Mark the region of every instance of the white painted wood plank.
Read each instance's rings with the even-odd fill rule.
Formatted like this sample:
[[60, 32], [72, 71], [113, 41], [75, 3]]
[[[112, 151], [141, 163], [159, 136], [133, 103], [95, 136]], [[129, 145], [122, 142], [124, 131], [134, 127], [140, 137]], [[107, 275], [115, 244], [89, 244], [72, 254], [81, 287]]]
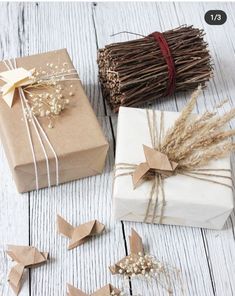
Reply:
[[[78, 69], [94, 108], [99, 115], [104, 115], [104, 108], [97, 85], [96, 46], [95, 33], [92, 20], [93, 12], [98, 37], [99, 47], [111, 42], [133, 38], [133, 36], [122, 35], [111, 38], [110, 34], [125, 30], [146, 34], [155, 30], [164, 30], [186, 22], [205, 27], [208, 40], [213, 46], [212, 50], [216, 57], [216, 76], [205, 92], [198, 105], [199, 112], [204, 106], [209, 107], [215, 102], [227, 96], [233, 105], [234, 75], [231, 76], [234, 56], [234, 42], [230, 33], [235, 27], [232, 16], [226, 30], [218, 26], [216, 32], [203, 22], [204, 13], [199, 16], [196, 11], [213, 8], [214, 4], [203, 4], [143, 3], [99, 3], [96, 7], [91, 3], [48, 3], [30, 3], [26, 4], [1, 4], [0, 17], [1, 15], [0, 47], [4, 56], [15, 56], [26, 53], [31, 54], [61, 47], [67, 47]], [[49, 248], [54, 258], [51, 263], [32, 271], [32, 295], [61, 295], [65, 288], [64, 281], [68, 281], [90, 292], [110, 279], [110, 274], [105, 268], [124, 254], [121, 224], [115, 225], [110, 216], [111, 177], [108, 172], [113, 164], [112, 156], [108, 156], [110, 162], [107, 166], [105, 176], [88, 178], [49, 190], [40, 191], [39, 196], [31, 196], [31, 242], [42, 248]], [[186, 295], [213, 295], [208, 266], [210, 264], [216, 295], [233, 295], [234, 291], [234, 234], [234, 213], [222, 232], [204, 231], [186, 228], [128, 223], [124, 223], [127, 236], [132, 225], [145, 237], [146, 233], [149, 250], [170, 263], [181, 267], [186, 284]], [[112, 231], [103, 237], [98, 238], [98, 248], [96, 239], [72, 253], [65, 253], [67, 240], [56, 235], [53, 221], [58, 211], [74, 224], [82, 222], [93, 215], [106, 219]], [[25, 231], [23, 236], [15, 235], [22, 232], [22, 222], [18, 218], [27, 216], [27, 199], [22, 203], [17, 203], [18, 209], [16, 215], [18, 219], [10, 219], [9, 232], [0, 237], [1, 241], [8, 243], [7, 235], [18, 243], [28, 238]], [[156, 105], [163, 110], [172, 110], [181, 109], [188, 97], [183, 94], [174, 98], [160, 100]], [[156, 295], [156, 291], [164, 295], [156, 286], [147, 286], [137, 282], [133, 284], [133, 290], [144, 295]], [[0, 257], [4, 262], [3, 269], [0, 269], [0, 294], [7, 295], [6, 278], [7, 262], [3, 250]], [[10, 217], [15, 213], [14, 205], [18, 199], [17, 195], [6, 205], [1, 201], [3, 213]], [[99, 203], [95, 209], [92, 203], [97, 195], [103, 203], [108, 203], [108, 210], [106, 214], [101, 213]], [[223, 4], [217, 3], [216, 8], [220, 7], [229, 10], [231, 16], [234, 9], [233, 4]], [[119, 253], [111, 244], [112, 240], [120, 245]], [[3, 183], [11, 187], [12, 180], [7, 180]], [[5, 165], [0, 167], [5, 174]], [[0, 211], [0, 222], [4, 220]], [[113, 284], [118, 279], [112, 277]], [[80, 198], [84, 195], [86, 197], [84, 201]], [[99, 251], [101, 255], [93, 257]], [[85, 269], [87, 276], [83, 276]], [[93, 194], [98, 190], [99, 194]], [[82, 207], [85, 211], [79, 211]], [[0, 229], [6, 230], [0, 225]]]
[[[230, 103], [224, 106], [224, 111], [228, 111], [232, 106], [235, 107], [235, 103], [234, 99], [235, 93], [235, 86], [234, 82], [235, 72], [235, 62], [233, 33], [235, 30], [233, 19], [235, 4], [231, 4], [217, 3], [216, 5], [212, 3], [208, 3], [201, 5], [188, 5], [176, 4], [176, 10], [179, 18], [185, 16], [186, 20], [189, 19], [198, 26], [204, 27], [214, 61], [214, 78], [208, 87], [204, 92], [204, 96], [199, 102], [198, 107], [199, 113], [206, 109], [210, 109], [217, 103], [221, 102], [223, 99], [228, 98]], [[235, 287], [235, 268], [234, 264], [235, 260], [235, 238], [234, 233], [235, 217], [234, 211], [222, 231], [203, 230], [204, 241], [206, 245], [209, 262], [211, 266], [211, 275], [213, 279], [215, 292], [216, 295], [226, 295], [230, 296], [234, 295]], [[205, 23], [203, 19], [205, 12], [211, 9], [216, 9], [223, 9], [227, 13], [228, 21], [222, 26], [210, 26]], [[200, 17], [199, 19], [195, 13], [196, 9]], [[234, 154], [232, 158], [232, 163], [234, 163]], [[232, 126], [235, 126], [233, 121]], [[233, 171], [234, 173], [234, 164]]]
[[[7, 280], [8, 274], [10, 269], [13, 264], [6, 255], [7, 244], [28, 245], [29, 232], [28, 225], [28, 194], [18, 194], [15, 187], [2, 146], [0, 143], [0, 223], [0, 296], [8, 296], [13, 294], [9, 287]], [[13, 57], [21, 55], [21, 47], [22, 13], [22, 5], [17, 3], [10, 4], [4, 3], [0, 3], [0, 59]], [[22, 296], [29, 296], [29, 291], [28, 272], [25, 272], [24, 283], [21, 293]]]
[[[0, 283], [0, 295], [5, 296], [12, 295], [12, 292], [9, 287], [7, 279], [10, 268], [14, 265], [6, 254], [7, 245], [11, 244], [24, 245], [28, 245], [29, 234], [28, 223], [28, 194], [18, 194], [16, 191], [15, 185], [11, 175], [5, 155], [2, 146], [0, 146], [0, 164], [1, 162], [0, 171], [0, 202], [1, 206], [0, 215]], [[26, 272], [25, 282], [22, 289], [21, 294], [23, 296], [29, 296], [29, 290], [27, 276], [28, 278], [28, 272]]]
[[[202, 235], [201, 229], [186, 227], [159, 225], [152, 225], [141, 223], [124, 222], [126, 238], [130, 234], [132, 226], [136, 231], [142, 235], [145, 244], [149, 253], [153, 254], [158, 258], [172, 266], [179, 268], [181, 271], [184, 291], [185, 295], [213, 295], [213, 292], [207, 255], [205, 251], [204, 242]], [[133, 293], [140, 293], [141, 295], [145, 295], [156, 296], [156, 290], [159, 295], [168, 295], [165, 289], [155, 283], [147, 283], [136, 280], [132, 282], [132, 287]], [[172, 283], [174, 291], [174, 295], [183, 295], [179, 287], [179, 280], [173, 279]], [[116, 130], [117, 120], [116, 114], [112, 119], [114, 130]], [[164, 110], [164, 105], [159, 105], [160, 109]]]
[[[131, 223], [125, 222], [125, 232], [127, 236], [133, 225], [142, 235], [146, 234], [146, 239], [150, 249], [154, 253], [160, 258], [174, 266], [175, 265], [181, 268], [184, 282], [185, 282], [185, 295], [213, 295], [212, 287], [204, 245], [203, 239], [200, 229], [195, 229], [172, 226], [149, 225], [137, 223]], [[168, 19], [168, 15], [160, 15], [161, 10], [158, 3], [126, 3], [121, 5], [112, 3], [98, 3], [95, 12], [95, 22], [97, 29], [98, 43], [100, 48], [108, 43], [133, 38], [133, 36], [125, 34], [111, 38], [109, 36], [114, 33], [126, 30], [132, 32], [144, 34], [148, 34], [153, 31], [160, 30], [160, 31], [171, 28], [172, 24], [167, 28], [168, 24], [164, 24], [163, 20]], [[147, 285], [138, 281], [132, 282], [133, 293], [139, 293], [151, 295], [156, 295], [156, 290], [161, 295], [166, 295], [165, 290], [155, 284], [151, 285]], [[156, 102], [156, 107], [162, 110], [177, 110], [177, 107], [174, 96], [173, 98], [163, 99]], [[176, 290], [174, 295], [181, 295], [180, 291]], [[116, 22], [111, 22], [115, 15]], [[101, 22], [103, 26], [99, 26]], [[167, 11], [167, 6], [164, 10]], [[160, 4], [163, 6], [166, 4]], [[203, 272], [203, 278], [201, 275]]]
[[[105, 169], [103, 174], [99, 176], [91, 177], [80, 180], [49, 189], [40, 190], [38, 194], [34, 193], [30, 193], [30, 221], [31, 225], [30, 234], [30, 240], [33, 245], [38, 245], [42, 250], [49, 251], [51, 258], [50, 263], [41, 267], [31, 271], [31, 295], [43, 296], [60, 295], [65, 295], [66, 282], [70, 283], [89, 293], [110, 282], [120, 287], [123, 285], [120, 279], [111, 276], [108, 266], [116, 261], [125, 254], [121, 223], [114, 223], [111, 216], [111, 212], [112, 202], [111, 198], [112, 184], [112, 176], [111, 172], [114, 160], [111, 129], [109, 118], [107, 117], [101, 120], [102, 126], [111, 145]], [[67, 251], [68, 239], [57, 234], [56, 229], [56, 216], [58, 212], [60, 214], [75, 226], [91, 220], [97, 219], [105, 224], [107, 228], [107, 232], [99, 237], [94, 238], [85, 244], [71, 251]]]
[[[98, 33], [99, 46], [103, 46], [108, 43], [133, 38], [133, 36], [123, 35], [112, 37], [116, 40], [110, 40], [109, 36], [113, 33], [119, 32], [125, 30], [138, 33], [147, 34], [153, 30], [165, 30], [186, 23], [201, 27], [203, 26], [204, 13], [209, 9], [214, 8], [212, 3], [203, 12], [201, 4], [196, 4], [182, 3], [177, 5], [172, 3], [156, 3], [156, 10], [153, 4], [152, 15], [148, 5], [142, 8], [140, 4], [129, 7], [126, 5], [122, 7], [119, 5], [114, 8], [117, 19], [122, 21], [108, 26], [102, 26], [102, 32]], [[219, 252], [227, 254], [222, 256], [223, 259], [217, 267], [215, 259], [211, 268], [215, 268], [217, 273], [216, 282], [220, 288], [215, 287], [217, 295], [221, 295], [222, 291], [229, 293], [235, 289], [231, 285], [234, 272], [232, 262], [234, 245], [234, 237], [229, 234], [231, 245], [229, 248], [225, 240], [224, 248], [229, 249], [228, 254], [224, 250]], [[208, 90], [205, 91], [206, 100], [221, 101], [224, 97], [224, 93], [217, 99], [215, 94], [217, 94], [215, 86], [227, 90], [227, 96], [231, 97], [234, 86], [234, 82], [229, 89], [223, 78], [228, 76], [229, 73], [224, 73], [223, 75], [217, 75], [214, 80], [209, 86], [209, 99], [208, 96]], [[222, 54], [219, 58], [223, 57], [224, 44], [228, 44], [228, 39], [225, 37], [221, 44], [221, 37], [225, 35], [224, 28], [219, 28], [219, 34], [214, 32], [214, 27], [210, 27], [209, 31], [207, 27], [207, 40], [211, 39], [212, 44], [216, 38], [217, 43], [213, 46], [212, 55], [219, 45]], [[200, 239], [202, 254], [199, 254], [199, 263], [201, 255], [206, 263], [211, 264], [210, 253], [210, 249], [213, 249], [214, 242], [212, 241], [207, 247], [207, 238], [202, 231], [204, 240]], [[98, 17], [103, 17], [103, 22], [108, 14], [109, 22], [113, 17], [112, 11], [113, 5], [104, 4], [100, 11], [101, 16], [97, 16], [96, 25], [101, 21]], [[168, 110], [168, 105], [173, 111], [175, 106], [173, 99], [167, 100], [163, 99], [163, 106], [160, 101], [154, 105], [164, 110]], [[231, 75], [235, 63], [231, 63], [232, 46], [231, 41], [226, 56], [230, 60], [231, 66], [226, 68], [230, 73], [230, 80], [228, 83], [232, 84], [231, 81], [235, 75]], [[177, 107], [181, 109], [185, 102], [186, 97], [184, 93], [176, 96]], [[208, 106], [204, 96], [199, 101], [198, 111], [202, 111], [202, 107]], [[215, 71], [220, 73], [221, 62], [219, 64], [217, 56], [215, 68]], [[197, 284], [197, 290], [205, 292], [207, 281], [205, 281], [204, 287]], [[133, 27], [134, 21], [137, 15], [139, 19], [138, 24]], [[225, 266], [226, 272], [220, 272], [220, 265]], [[223, 261], [227, 255], [229, 264], [225, 265]], [[192, 261], [196, 254], [192, 254], [188, 259]], [[233, 28], [230, 26], [226, 32], [231, 32]], [[204, 244], [206, 244], [206, 254], [203, 252]], [[144, 28], [137, 29], [141, 23]], [[189, 254], [193, 252], [188, 245]], [[218, 255], [219, 248], [213, 253]], [[196, 293], [189, 289], [187, 293]], [[159, 24], [156, 24], [156, 19], [159, 19]], [[214, 291], [208, 290], [208, 295]], [[145, 27], [146, 19], [149, 24]], [[157, 12], [157, 18], [153, 17]], [[230, 226], [230, 232], [234, 231]], [[207, 230], [206, 233], [214, 233]], [[208, 281], [210, 285], [210, 279], [208, 275]], [[222, 4], [219, 7], [225, 8]], [[191, 9], [191, 14], [187, 11]], [[186, 240], [190, 239], [190, 234]], [[107, 31], [103, 32], [105, 27]], [[201, 237], [200, 232], [198, 232], [200, 238]], [[227, 274], [230, 270], [230, 276]], [[226, 66], [230, 64], [226, 62]], [[176, 7], [179, 7], [178, 12]], [[187, 230], [188, 234], [191, 232]], [[105, 38], [102, 37], [106, 34]], [[196, 259], [195, 263], [198, 264]], [[126, 17], [128, 14], [128, 20]], [[216, 6], [219, 10], [218, 5]], [[205, 273], [202, 268], [203, 273]]]
[[24, 8], [25, 22], [24, 22], [27, 51], [28, 54], [32, 54], [63, 48], [67, 48], [75, 67], [77, 69], [86, 92], [98, 117], [105, 114], [103, 100], [100, 91], [97, 87], [98, 82], [96, 56], [97, 54], [96, 39], [93, 23], [92, 14], [92, 3], [84, 3], [54, 2], [48, 3], [37, 2], [33, 3], [24, 3]]

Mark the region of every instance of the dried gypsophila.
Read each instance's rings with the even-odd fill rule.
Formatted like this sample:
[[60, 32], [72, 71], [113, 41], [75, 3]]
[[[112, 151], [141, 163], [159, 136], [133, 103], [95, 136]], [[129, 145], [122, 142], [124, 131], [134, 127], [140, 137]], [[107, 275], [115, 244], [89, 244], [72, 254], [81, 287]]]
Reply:
[[177, 269], [172, 267], [167, 264], [160, 261], [152, 255], [139, 253], [137, 256], [136, 254], [127, 256], [124, 261], [120, 263], [118, 271], [118, 275], [124, 276], [125, 280], [129, 281], [131, 279], [147, 280], [150, 284], [153, 279], [158, 283], [166, 290], [169, 295], [173, 295], [173, 290], [171, 286], [171, 273], [179, 279], [180, 275], [180, 271]]
[[[75, 69], [69, 69], [67, 63], [63, 63], [63, 68], [59, 69], [60, 68], [52, 63], [47, 63], [48, 71], [43, 70], [39, 69], [33, 74], [31, 78], [32, 82], [28, 85], [22, 88], [24, 92], [27, 96], [27, 102], [29, 106], [29, 109], [25, 108], [26, 117], [31, 118], [32, 114], [37, 117], [46, 117], [49, 121], [48, 127], [51, 128], [54, 126], [54, 121], [56, 116], [60, 115], [62, 111], [66, 108], [70, 101], [63, 93], [63, 88], [62, 83], [65, 81], [70, 81], [79, 80], [77, 73]], [[73, 90], [73, 84], [70, 85], [70, 90], [68, 94], [70, 97], [74, 95]]]
[[149, 278], [155, 275], [160, 272], [164, 272], [164, 265], [153, 256], [148, 254], [143, 255], [140, 251], [138, 254], [133, 254], [126, 257], [124, 261], [120, 263], [118, 273], [125, 276], [128, 280], [129, 277], [144, 276], [148, 278]]
[[130, 244], [131, 254], [125, 257], [118, 262], [113, 266], [110, 267], [110, 271], [114, 274], [123, 276], [125, 280], [129, 281], [131, 279], [141, 279], [149, 281], [156, 281], [166, 290], [169, 295], [173, 295], [173, 291], [171, 283], [173, 277], [176, 278], [179, 283], [179, 288], [183, 294], [183, 286], [181, 280], [180, 274], [180, 270], [177, 269], [167, 264], [162, 262], [155, 257], [149, 254], [145, 254], [144, 249], [141, 238], [136, 231], [132, 229], [132, 233], [130, 237]]

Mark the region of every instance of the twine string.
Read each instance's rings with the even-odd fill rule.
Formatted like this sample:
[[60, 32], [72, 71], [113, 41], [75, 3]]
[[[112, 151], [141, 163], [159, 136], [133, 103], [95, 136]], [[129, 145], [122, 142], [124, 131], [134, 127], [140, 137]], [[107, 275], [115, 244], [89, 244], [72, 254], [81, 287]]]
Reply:
[[[48, 184], [49, 188], [51, 186], [50, 173], [50, 169], [48, 156], [44, 145], [40, 134], [38, 128], [35, 123], [35, 121], [31, 113], [29, 106], [25, 97], [24, 91], [23, 91], [21, 87], [19, 89], [20, 96], [24, 103], [31, 120], [35, 130], [37, 136], [41, 147], [44, 155], [45, 156], [46, 164], [47, 176]], [[33, 141], [32, 139], [31, 137], [31, 141]], [[25, 112], [24, 109], [23, 112]], [[35, 158], [36, 160], [36, 155]]]
[[[150, 223], [155, 223], [159, 201], [159, 196], [161, 193], [162, 201], [162, 206], [160, 210], [159, 220], [159, 224], [163, 224], [164, 215], [164, 211], [166, 204], [166, 200], [164, 186], [164, 178], [159, 172], [154, 175], [152, 180], [152, 184], [150, 192], [147, 206], [143, 222]], [[226, 183], [215, 180], [210, 179], [210, 177], [221, 178], [232, 180], [231, 176], [220, 175], [212, 172], [226, 172], [231, 173], [231, 169], [213, 169], [200, 168], [196, 169], [180, 171], [175, 170], [175, 175], [182, 175], [187, 176], [191, 178], [216, 184], [224, 186], [229, 188], [233, 190], [233, 186]], [[146, 109], [147, 120], [149, 133], [151, 141], [153, 148], [160, 151], [162, 139], [164, 138], [164, 114], [162, 111], [160, 114], [160, 124], [159, 133], [157, 128], [156, 119], [156, 114], [155, 110], [152, 110], [152, 117], [150, 114], [150, 110]], [[132, 176], [134, 171], [139, 164], [123, 163], [117, 163], [114, 167], [114, 183], [116, 178], [126, 176]], [[153, 202], [154, 198], [153, 211], [151, 216], [151, 206]], [[119, 173], [116, 172], [120, 171], [127, 170], [127, 172]], [[151, 218], [151, 222], [148, 222], [149, 218]]]
[[[147, 223], [149, 219], [150, 215], [151, 215], [151, 223], [154, 223], [156, 217], [160, 194], [159, 193], [161, 192], [162, 199], [162, 203], [161, 212], [159, 219], [159, 224], [162, 221], [165, 204], [165, 195], [163, 185], [163, 179], [161, 174], [155, 174], [155, 177], [153, 178], [153, 182], [150, 194], [150, 197], [147, 209], [144, 220]], [[162, 136], [164, 132], [164, 114], [161, 110], [160, 115], [160, 123], [159, 132], [158, 129], [156, 117], [156, 113], [154, 109], [152, 109], [152, 115], [151, 117], [150, 114], [150, 110], [148, 109], [147, 108], [146, 112], [148, 120], [148, 127], [150, 132], [153, 136], [152, 140], [152, 144], [154, 149], [160, 151], [161, 145]], [[153, 202], [153, 211], [152, 216], [151, 213], [151, 205]], [[151, 119], [152, 116], [152, 120]]]
[[[49, 158], [43, 142], [43, 138], [46, 141], [53, 154], [55, 159], [56, 169], [56, 185], [60, 184], [59, 183], [59, 164], [58, 157], [49, 139], [41, 125], [38, 120], [34, 114], [32, 114], [31, 110], [26, 98], [24, 91], [22, 87], [18, 87], [22, 110], [28, 138], [30, 146], [33, 159], [35, 176], [36, 190], [40, 189], [39, 188], [39, 179], [38, 168], [35, 151], [31, 132], [30, 127], [27, 116], [26, 117], [25, 110], [26, 110], [31, 122], [32, 122], [35, 131], [41, 147], [44, 155], [45, 156], [47, 175], [48, 187], [52, 186], [51, 185], [51, 176], [50, 171]], [[8, 70], [12, 70], [17, 68], [17, 64], [16, 59], [13, 59], [13, 64], [11, 60], [5, 61], [3, 61], [5, 65]], [[73, 75], [75, 73], [73, 73], [69, 75]]]
[[[34, 148], [32, 140], [31, 132], [29, 126], [28, 120], [27, 120], [25, 112], [24, 113], [25, 108], [23, 99], [21, 95], [21, 94], [20, 90], [19, 92], [21, 103], [22, 110], [25, 123], [28, 137], [31, 150], [34, 164], [35, 178], [36, 184], [36, 188], [38, 191], [38, 170], [37, 165]], [[8, 66], [7, 61], [3, 60], [5, 61], [3, 61], [7, 69], [10, 70], [15, 69], [10, 61], [11, 60], [8, 60], [9, 64]]]
[[40, 130], [48, 144], [53, 154], [55, 159], [56, 175], [56, 184], [58, 187], [59, 183], [59, 162], [58, 157], [55, 151], [44, 130], [40, 124], [38, 120], [34, 114], [33, 117], [35, 121], [36, 124]]

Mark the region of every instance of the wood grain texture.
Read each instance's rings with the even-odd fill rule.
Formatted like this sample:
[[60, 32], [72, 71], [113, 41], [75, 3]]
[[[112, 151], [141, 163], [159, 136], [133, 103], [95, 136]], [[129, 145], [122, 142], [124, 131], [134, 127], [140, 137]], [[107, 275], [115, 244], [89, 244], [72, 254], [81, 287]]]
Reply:
[[96, 37], [94, 29], [91, 3], [58, 3], [54, 2], [48, 3], [37, 2], [33, 3], [24, 3], [24, 19], [25, 41], [25, 46], [27, 49], [27, 54], [32, 54], [63, 48], [67, 48], [75, 67], [78, 71], [85, 90], [96, 113], [99, 116], [105, 115], [104, 106], [98, 86], [97, 88], [98, 82], [96, 56], [97, 54]]
[[[7, 281], [8, 273], [12, 265], [11, 261], [6, 255], [7, 244], [29, 245], [29, 222], [28, 218], [29, 206], [28, 193], [21, 195], [17, 193], [7, 162], [2, 146], [0, 146], [0, 228], [0, 295], [10, 295], [11, 293]], [[20, 56], [22, 52], [21, 40], [22, 36], [22, 4], [12, 4], [0, 3], [0, 53], [1, 59], [16, 56]], [[26, 272], [24, 278], [24, 286], [21, 292], [21, 296], [29, 296], [29, 289], [28, 272]]]
[[[178, 4], [176, 7], [176, 12], [181, 19], [187, 10], [188, 19], [189, 17], [195, 25], [200, 25], [205, 29], [208, 42], [210, 46], [212, 55], [214, 59], [214, 78], [212, 82], [204, 93], [204, 97], [199, 101], [198, 108], [199, 112], [206, 108], [211, 110], [212, 106], [228, 97], [229, 103], [224, 106], [223, 111], [228, 111], [235, 102], [235, 83], [234, 85], [235, 70], [234, 40], [228, 32], [233, 29], [234, 30], [233, 16], [234, 7], [230, 4], [217, 4], [216, 8], [225, 10], [228, 15], [228, 22], [223, 26], [219, 26], [214, 29], [204, 23], [195, 16], [196, 5], [186, 5]], [[208, 261], [211, 267], [211, 276], [213, 283], [214, 290], [216, 295], [223, 295], [223, 293], [229, 296], [234, 294], [235, 284], [235, 267], [233, 262], [235, 262], [235, 254], [229, 250], [235, 249], [235, 240], [234, 233], [235, 217], [233, 212], [226, 224], [223, 231], [202, 230]], [[213, 5], [208, 3], [208, 4], [200, 6], [198, 10], [200, 15], [204, 15], [207, 10], [213, 9]], [[231, 159], [231, 163], [234, 164], [234, 154]], [[234, 129], [234, 120], [231, 125]]]
[[[224, 98], [228, 97], [231, 105], [227, 105], [227, 111], [234, 103], [232, 96], [234, 93], [234, 76], [235, 72], [234, 53], [234, 43], [226, 32], [230, 32], [235, 27], [232, 23], [232, 4], [220, 4], [180, 3], [149, 3], [147, 5], [139, 3], [135, 5], [134, 10], [131, 4], [123, 6], [117, 5], [113, 10], [113, 5], [105, 3], [97, 12], [97, 16], [96, 25], [101, 21], [103, 24], [109, 15], [108, 23], [113, 18], [115, 13], [117, 21], [110, 26], [104, 25], [98, 35], [99, 46], [101, 47], [108, 43], [132, 38], [136, 38], [131, 35], [120, 35], [110, 38], [110, 35], [117, 32], [125, 31], [147, 34], [155, 30], [163, 31], [184, 24], [193, 24], [196, 26], [205, 28], [206, 34], [214, 60], [215, 76], [212, 82], [199, 100], [197, 108], [199, 112], [211, 107], [217, 102], [221, 102]], [[234, 215], [232, 215], [225, 227], [224, 231], [215, 234], [215, 231], [205, 230], [193, 230], [194, 234], [187, 230], [185, 238], [182, 237], [183, 228], [174, 227], [170, 227], [180, 243], [177, 247], [181, 256], [181, 265], [184, 260], [187, 263], [181, 268], [185, 271], [195, 265], [199, 268], [193, 272], [186, 272], [186, 295], [199, 295], [201, 292], [204, 295], [232, 295], [234, 292], [234, 263], [232, 265], [234, 253], [231, 249], [234, 249]], [[225, 26], [215, 27], [206, 25], [203, 19], [205, 12], [210, 9], [215, 9], [215, 5], [217, 9], [223, 9], [227, 12], [229, 20]], [[164, 99], [153, 104], [161, 110], [181, 110], [189, 94], [180, 94], [170, 99]], [[151, 236], [152, 243], [150, 245], [156, 244], [159, 234]], [[192, 255], [193, 245], [200, 246]], [[140, 225], [140, 229], [149, 229], [150, 226]], [[162, 227], [156, 226], [151, 226], [158, 232]], [[136, 292], [141, 289], [139, 282], [136, 285]], [[169, 246], [172, 241], [171, 235], [166, 245]], [[177, 253], [173, 252], [174, 262], [178, 262], [175, 257]], [[127, 223], [126, 232], [129, 231], [130, 223]], [[199, 243], [192, 241], [199, 238]], [[208, 271], [207, 278], [205, 271], [208, 267]], [[154, 287], [151, 295], [155, 295]], [[170, 231], [165, 231], [166, 226], [163, 227], [166, 234]], [[201, 268], [203, 260], [205, 265]], [[102, 32], [104, 27], [107, 32]], [[228, 45], [225, 49], [224, 43]], [[166, 250], [161, 250], [164, 254]], [[186, 261], [182, 258], [186, 256]], [[127, 21], [126, 14], [129, 16]], [[136, 23], [137, 16], [139, 21]], [[222, 239], [218, 239], [222, 235]]]
[[[43, 250], [49, 251], [51, 258], [50, 263], [37, 269], [31, 271], [31, 295], [57, 295], [58, 292], [65, 296], [65, 283], [71, 283], [89, 293], [110, 282], [119, 286], [122, 284], [119, 278], [112, 277], [107, 267], [117, 261], [120, 257], [124, 256], [125, 252], [122, 236], [122, 228], [121, 223], [115, 223], [112, 219], [111, 214], [112, 200], [111, 202], [112, 180], [112, 175], [111, 171], [114, 160], [110, 122], [108, 116], [101, 119], [102, 128], [105, 132], [106, 137], [111, 144], [104, 172], [102, 175], [93, 177], [86, 178], [82, 180], [73, 182], [50, 189], [41, 190], [39, 193], [30, 193], [30, 243], [39, 247]], [[56, 217], [57, 213], [61, 215], [71, 223], [77, 225], [96, 219], [105, 224], [107, 229], [106, 233], [98, 237], [94, 237], [91, 241], [71, 251], [67, 251], [68, 239], [58, 235], [56, 231]]]
[[[0, 3], [0, 58], [27, 55], [65, 47], [67, 48], [78, 71], [93, 108], [98, 116], [110, 115], [100, 119], [103, 128], [111, 144], [105, 170], [103, 175], [76, 181], [53, 188], [22, 195], [16, 193], [2, 149], [0, 151], [0, 205], [0, 296], [12, 295], [7, 286], [7, 272], [11, 264], [4, 253], [8, 243], [31, 244], [50, 253], [51, 259], [49, 263], [25, 274], [25, 283], [20, 296], [60, 296], [65, 295], [66, 282], [73, 284], [87, 292], [91, 292], [110, 281], [120, 287], [125, 285], [120, 278], [111, 276], [107, 267], [125, 255], [127, 240], [132, 226], [141, 234], [149, 252], [166, 262], [181, 269], [185, 290], [184, 296], [231, 296], [235, 294], [235, 237], [234, 233], [235, 217], [233, 213], [222, 231], [215, 231], [183, 227], [114, 222], [111, 215], [112, 168], [114, 161], [114, 150], [115, 138], [112, 132], [116, 129], [117, 116], [112, 114], [102, 99], [98, 84], [96, 58], [97, 48], [112, 42], [136, 38], [134, 35], [121, 34], [111, 38], [111, 34], [127, 30], [131, 32], [146, 34], [156, 30], [163, 31], [184, 24], [191, 24], [205, 29], [206, 35], [214, 60], [215, 76], [199, 100], [197, 106], [198, 113], [210, 107], [228, 97], [229, 102], [223, 109], [227, 110], [235, 104], [235, 43], [234, 39], [235, 23], [233, 16], [235, 3], [184, 3], [176, 2], [156, 3], [152, 2], [114, 3], [90, 3], [45, 3]], [[56, 234], [56, 213], [59, 213], [74, 225], [96, 218], [106, 224], [108, 230], [105, 234], [72, 251], [65, 250], [69, 240]], [[177, 111], [182, 109], [190, 94], [183, 93], [159, 100], [154, 105], [157, 109], [164, 110]], [[166, 291], [156, 284], [132, 280], [132, 293], [146, 296], [167, 295]], [[227, 12], [228, 20], [224, 26], [209, 26], [204, 21], [204, 13], [210, 9], [221, 9]], [[183, 295], [174, 284], [175, 295]], [[234, 155], [231, 160], [234, 164]]]
[[[202, 230], [198, 228], [194, 228], [160, 225], [151, 225], [139, 223], [124, 222], [126, 236], [128, 237], [132, 227], [139, 233], [141, 234], [149, 253], [154, 254], [160, 259], [166, 263], [167, 263], [182, 270], [182, 278], [184, 291], [184, 295], [200, 295], [203, 291], [203, 295], [213, 295], [213, 290], [208, 262], [208, 257], [205, 249], [204, 240], [202, 234]], [[133, 294], [142, 293], [143, 296], [145, 291], [147, 291], [149, 295], [168, 295], [165, 289], [156, 283], [147, 283], [135, 280], [132, 283]], [[180, 283], [176, 279], [172, 282], [174, 289], [174, 295], [182, 295], [179, 285]], [[163, 103], [157, 107], [162, 110], [167, 110], [168, 108]], [[112, 117], [114, 127], [116, 127], [117, 117]]]

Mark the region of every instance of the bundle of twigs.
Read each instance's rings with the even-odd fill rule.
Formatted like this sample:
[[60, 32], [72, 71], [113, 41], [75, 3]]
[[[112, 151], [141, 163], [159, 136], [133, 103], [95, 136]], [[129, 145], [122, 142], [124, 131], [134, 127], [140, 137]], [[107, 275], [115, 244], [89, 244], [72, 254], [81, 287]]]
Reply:
[[[98, 56], [99, 76], [103, 94], [109, 103], [113, 111], [117, 112], [120, 106], [136, 106], [150, 101], [168, 95], [169, 79], [169, 67], [163, 54], [160, 46], [153, 36], [150, 35], [142, 38], [125, 42], [114, 43], [106, 46], [98, 51]], [[203, 39], [204, 31], [190, 26], [183, 26], [178, 28], [164, 32], [163, 36], [167, 44], [174, 63], [175, 76], [174, 91], [179, 91], [195, 89], [200, 83], [203, 87], [212, 75], [211, 57], [207, 48], [207, 44]]]

